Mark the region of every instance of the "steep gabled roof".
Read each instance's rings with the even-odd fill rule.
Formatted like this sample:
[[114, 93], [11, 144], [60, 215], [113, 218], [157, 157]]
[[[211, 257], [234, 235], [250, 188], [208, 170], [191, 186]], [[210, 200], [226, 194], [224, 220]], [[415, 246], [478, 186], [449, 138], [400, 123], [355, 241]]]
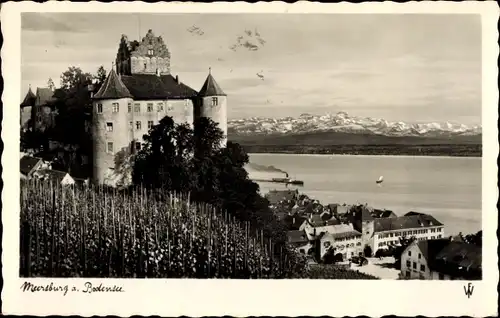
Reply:
[[36, 98], [36, 96], [32, 91], [30, 86], [29, 89], [23, 101], [20, 106], [23, 107], [30, 106], [34, 106]]
[[170, 74], [158, 76], [154, 74], [134, 74], [130, 75], [122, 75], [121, 80], [133, 97], [139, 100], [164, 99], [188, 99], [196, 97], [197, 93], [195, 90], [180, 82]]
[[20, 172], [25, 175], [28, 175], [42, 159], [40, 158], [28, 156], [23, 156], [20, 160]]
[[209, 73], [205, 82], [198, 94], [199, 97], [216, 96], [227, 96], [222, 90], [213, 77], [210, 72]]
[[95, 99], [110, 99], [131, 98], [132, 95], [115, 71], [116, 70], [112, 69], [99, 90], [93, 97]]
[[54, 99], [54, 92], [49, 88], [37, 88], [36, 98], [35, 102], [35, 106], [44, 106], [53, 101]]

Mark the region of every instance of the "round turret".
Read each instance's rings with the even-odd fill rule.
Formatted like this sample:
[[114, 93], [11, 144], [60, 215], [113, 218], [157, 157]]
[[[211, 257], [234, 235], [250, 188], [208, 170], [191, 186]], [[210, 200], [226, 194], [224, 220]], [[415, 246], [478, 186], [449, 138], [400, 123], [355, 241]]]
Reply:
[[198, 95], [200, 105], [199, 105], [196, 117], [204, 117], [212, 119], [214, 122], [218, 123], [219, 128], [223, 131], [224, 137], [222, 142], [222, 146], [225, 147], [227, 142], [227, 95], [224, 93], [211, 74], [211, 70], [209, 68], [209, 73], [205, 82]]

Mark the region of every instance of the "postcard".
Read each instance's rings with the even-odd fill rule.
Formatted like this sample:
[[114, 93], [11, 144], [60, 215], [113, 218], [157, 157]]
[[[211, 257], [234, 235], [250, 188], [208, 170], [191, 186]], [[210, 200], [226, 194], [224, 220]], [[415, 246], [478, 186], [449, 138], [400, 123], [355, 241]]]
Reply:
[[40, 315], [287, 316], [417, 316], [455, 315], [481, 317], [498, 314], [497, 220], [498, 90], [498, 5], [490, 2], [422, 2], [398, 3], [202, 3], [129, 3], [13, 2], [2, 5], [3, 145], [2, 164], [3, 313]]

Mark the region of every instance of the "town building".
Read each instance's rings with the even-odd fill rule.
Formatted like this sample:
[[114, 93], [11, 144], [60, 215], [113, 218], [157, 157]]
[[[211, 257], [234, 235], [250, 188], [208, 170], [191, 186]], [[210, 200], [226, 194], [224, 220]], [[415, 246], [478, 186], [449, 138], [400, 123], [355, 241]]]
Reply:
[[482, 251], [481, 247], [461, 241], [455, 241], [448, 239], [435, 239], [433, 240], [418, 240], [411, 243], [404, 251], [401, 258], [401, 277], [406, 279], [445, 280], [480, 280], [482, 276]]
[[371, 212], [372, 217], [377, 218], [394, 218], [398, 216], [391, 210], [386, 210], [374, 209], [372, 213]]
[[61, 171], [49, 169], [41, 169], [36, 171], [33, 175], [33, 177], [37, 179], [55, 184], [63, 185], [64, 186], [74, 185], [75, 184], [75, 180], [69, 173]]
[[334, 217], [330, 218], [332, 219], [323, 220], [319, 214], [313, 214], [303, 221], [303, 222], [299, 229], [305, 231], [307, 235], [311, 240], [316, 238], [323, 233], [328, 232], [333, 232], [337, 229], [335, 226], [341, 223]]
[[49, 126], [54, 124], [55, 114], [53, 107], [51, 104], [54, 100], [54, 88], [37, 88], [35, 95], [29, 86], [27, 94], [20, 105], [21, 109], [20, 123], [23, 130], [44, 130]]
[[[199, 93], [180, 81], [179, 76], [172, 76], [170, 66], [170, 53], [161, 36], [156, 37], [150, 29], [141, 41], [129, 41], [127, 36], [123, 35], [119, 45], [116, 60], [116, 70], [112, 69], [97, 93], [93, 94], [93, 120], [92, 127], [93, 141], [93, 182], [101, 184], [115, 185], [119, 182], [129, 183], [131, 179], [128, 172], [123, 176], [124, 171], [115, 165], [115, 157], [139, 150], [141, 146], [142, 136], [148, 132], [150, 128], [166, 116], [172, 117], [175, 122], [192, 124], [195, 119], [202, 117], [208, 117], [218, 124], [227, 138], [227, 97], [215, 80], [210, 71]], [[222, 146], [226, 145], [224, 140]]]
[[395, 246], [399, 244], [400, 238], [407, 238], [414, 237], [418, 240], [440, 239], [444, 237], [444, 225], [433, 217], [426, 214], [421, 214], [417, 215], [412, 215], [393, 218], [383, 218], [374, 220], [374, 230], [373, 241], [371, 245], [374, 254], [379, 248], [387, 248], [390, 246]]
[[400, 217], [396, 217], [374, 218], [370, 209], [363, 206], [356, 206], [348, 214], [347, 219], [353, 224], [354, 228], [362, 233], [362, 241], [363, 249], [369, 254], [374, 255], [378, 249], [387, 248], [391, 246], [397, 246], [400, 242], [400, 238], [406, 238], [415, 237], [419, 240], [444, 238], [444, 225], [432, 216], [422, 213], [412, 212]]
[[310, 242], [304, 230], [293, 230], [287, 232], [288, 243], [292, 245], [296, 250], [299, 253], [305, 255], [312, 255], [314, 250], [313, 251], [313, 246], [312, 242]]
[[41, 158], [24, 155], [20, 160], [20, 178], [23, 179], [29, 179], [33, 177], [33, 175], [37, 170], [50, 168], [50, 164], [46, 162]]
[[334, 226], [328, 231], [321, 233], [316, 242], [317, 246], [317, 257], [320, 261], [324, 257], [329, 250], [332, 249], [334, 254], [342, 253], [342, 259], [346, 260], [354, 256], [358, 256], [363, 252], [361, 240], [362, 236], [360, 232], [355, 230], [351, 225], [342, 224]]

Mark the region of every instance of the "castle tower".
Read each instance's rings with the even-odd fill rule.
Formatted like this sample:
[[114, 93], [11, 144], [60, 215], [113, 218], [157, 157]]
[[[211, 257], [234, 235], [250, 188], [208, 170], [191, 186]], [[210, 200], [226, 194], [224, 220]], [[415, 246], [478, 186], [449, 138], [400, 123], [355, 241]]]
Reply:
[[110, 184], [114, 181], [109, 180], [114, 173], [120, 156], [127, 153], [130, 149], [130, 143], [132, 139], [131, 132], [129, 125], [131, 115], [128, 110], [128, 106], [132, 103], [132, 96], [113, 68], [97, 93], [93, 97], [93, 117], [92, 127], [93, 149], [93, 182], [101, 184]]
[[170, 53], [161, 36], [156, 37], [150, 29], [144, 38], [143, 37], [141, 42], [135, 41], [129, 41], [126, 35], [122, 35], [116, 59], [116, 71], [120, 74], [124, 75], [143, 74], [154, 75], [158, 73], [162, 75], [170, 74]]
[[219, 127], [224, 133], [224, 139], [221, 146], [225, 147], [227, 142], [227, 95], [224, 93], [211, 74], [211, 69], [209, 69], [209, 73], [205, 82], [198, 94], [200, 106], [195, 108], [195, 118], [204, 117], [211, 118], [214, 122], [218, 123]]
[[21, 106], [21, 126], [24, 130], [25, 129], [29, 128], [27, 126], [28, 122], [32, 117], [32, 110], [35, 104], [36, 96], [33, 92], [30, 85], [27, 93], [23, 101], [20, 106]]

